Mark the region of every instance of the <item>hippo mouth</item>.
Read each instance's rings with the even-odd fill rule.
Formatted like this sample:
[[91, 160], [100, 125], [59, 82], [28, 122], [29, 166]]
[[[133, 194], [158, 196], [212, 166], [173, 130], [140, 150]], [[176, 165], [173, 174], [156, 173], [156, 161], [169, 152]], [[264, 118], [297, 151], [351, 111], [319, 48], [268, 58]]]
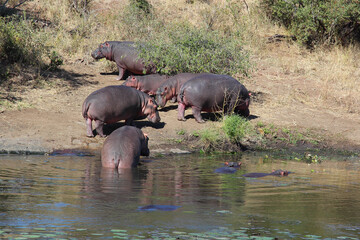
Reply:
[[161, 119], [158, 112], [153, 112], [155, 113], [150, 114], [147, 116], [148, 120], [152, 122], [153, 123], [161, 122], [160, 121]]

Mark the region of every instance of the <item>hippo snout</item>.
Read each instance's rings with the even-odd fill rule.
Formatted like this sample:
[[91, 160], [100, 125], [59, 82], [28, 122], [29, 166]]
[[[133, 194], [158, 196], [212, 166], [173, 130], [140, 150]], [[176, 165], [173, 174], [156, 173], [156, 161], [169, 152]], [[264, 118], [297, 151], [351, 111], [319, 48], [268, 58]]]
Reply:
[[148, 115], [148, 117], [147, 117], [149, 121], [153, 122], [151, 123], [156, 123], [161, 121], [161, 119], [158, 111], [157, 111], [153, 113]]
[[97, 60], [98, 59], [100, 59], [104, 57], [99, 49], [95, 49], [97, 50], [94, 50], [91, 54], [92, 57]]

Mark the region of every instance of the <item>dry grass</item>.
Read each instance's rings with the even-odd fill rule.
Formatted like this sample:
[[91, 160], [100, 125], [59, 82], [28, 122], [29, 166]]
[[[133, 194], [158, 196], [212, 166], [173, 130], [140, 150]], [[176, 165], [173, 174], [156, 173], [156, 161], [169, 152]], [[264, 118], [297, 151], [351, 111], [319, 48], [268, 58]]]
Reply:
[[[334, 47], [330, 50], [320, 48], [310, 51], [293, 42], [267, 43], [268, 38], [276, 34], [289, 35], [285, 29], [270, 22], [259, 10], [259, 0], [247, 0], [243, 1], [225, 0], [194, 1], [191, 5], [185, 1], [157, 0], [148, 0], [153, 7], [157, 20], [164, 23], [189, 22], [195, 26], [217, 30], [225, 34], [234, 35], [237, 31], [242, 32], [241, 36], [246, 43], [246, 48], [251, 51], [251, 57], [257, 68], [253, 73], [259, 73], [274, 83], [282, 86], [282, 91], [279, 95], [278, 103], [282, 104], [297, 101], [315, 106], [325, 106], [332, 109], [342, 108], [349, 112], [360, 113], [360, 90], [359, 47], [354, 46], [344, 47]], [[104, 1], [96, 0], [92, 2], [90, 15], [85, 18], [75, 15], [71, 11], [67, 5], [68, 0], [42, 1], [38, 0], [27, 4], [29, 10], [34, 9], [40, 12], [41, 17], [50, 20], [57, 27], [48, 31], [52, 31], [48, 40], [48, 45], [55, 45], [57, 51], [66, 59], [70, 61], [81, 58], [87, 62], [92, 60], [89, 54], [99, 43], [108, 40], [136, 40], [141, 37], [134, 28], [140, 27], [135, 21], [129, 27], [130, 16], [125, 7], [129, 2], [125, 0], [119, 1], [108, 0]], [[143, 34], [155, 32], [150, 22]], [[245, 81], [252, 81], [251, 78]]]

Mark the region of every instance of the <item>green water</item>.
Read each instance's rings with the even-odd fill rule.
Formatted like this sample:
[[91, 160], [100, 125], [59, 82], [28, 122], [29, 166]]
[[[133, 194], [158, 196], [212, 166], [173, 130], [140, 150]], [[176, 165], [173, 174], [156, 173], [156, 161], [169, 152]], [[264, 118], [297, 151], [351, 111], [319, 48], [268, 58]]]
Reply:
[[[241, 155], [208, 156], [198, 155], [184, 155], [150, 159], [137, 169], [118, 171], [102, 169], [99, 156], [89, 157], [0, 155], [0, 238], [9, 239], [110, 239], [114, 238], [131, 239], [312, 239], [360, 239], [360, 159], [338, 162], [324, 160], [321, 164], [309, 164], [278, 159], [264, 162], [264, 156], [253, 154]], [[286, 177], [267, 176], [262, 178], [251, 179], [243, 178], [242, 174], [253, 172], [270, 172], [274, 169], [285, 169], [294, 173]], [[243, 161], [242, 169], [233, 174], [218, 174], [213, 172], [225, 161]], [[179, 206], [175, 211], [138, 211], [140, 207], [154, 204]]]

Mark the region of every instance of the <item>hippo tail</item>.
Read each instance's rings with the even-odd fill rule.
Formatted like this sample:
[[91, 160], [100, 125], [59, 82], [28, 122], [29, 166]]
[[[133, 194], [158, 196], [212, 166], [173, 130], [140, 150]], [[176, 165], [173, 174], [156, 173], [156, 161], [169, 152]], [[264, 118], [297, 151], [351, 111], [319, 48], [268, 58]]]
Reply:
[[87, 115], [90, 105], [88, 101], [84, 101], [83, 105], [82, 106], [82, 115], [84, 118], [88, 118], [88, 115]]
[[184, 94], [184, 89], [182, 86], [178, 95], [178, 99], [181, 100], [178, 102], [183, 102]]

